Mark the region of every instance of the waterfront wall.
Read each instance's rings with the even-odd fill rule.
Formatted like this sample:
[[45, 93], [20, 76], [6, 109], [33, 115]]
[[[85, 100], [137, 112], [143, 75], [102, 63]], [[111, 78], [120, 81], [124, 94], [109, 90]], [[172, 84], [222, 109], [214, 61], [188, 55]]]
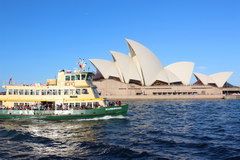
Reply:
[[189, 86], [182, 85], [176, 86], [164, 85], [166, 86], [141, 86], [134, 84], [127, 84], [114, 80], [110, 79], [106, 79], [108, 80], [94, 81], [94, 83], [98, 88], [99, 93], [100, 91], [101, 97], [107, 98], [111, 100], [183, 100], [204, 99], [223, 99], [224, 95], [222, 89], [216, 87], [210, 86], [197, 86], [193, 85]]
[[107, 99], [112, 100], [144, 100], [215, 100], [224, 99], [224, 96], [222, 95], [179, 95], [170, 95], [162, 96], [146, 95], [137, 96], [131, 95], [133, 96], [106, 96]]

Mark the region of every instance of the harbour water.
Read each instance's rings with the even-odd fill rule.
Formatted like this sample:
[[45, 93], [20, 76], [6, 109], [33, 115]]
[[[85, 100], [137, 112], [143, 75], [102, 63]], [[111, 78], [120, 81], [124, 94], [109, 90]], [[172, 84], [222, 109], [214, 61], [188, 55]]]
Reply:
[[231, 160], [240, 159], [240, 100], [226, 100], [204, 101], [129, 101], [129, 112], [127, 117], [106, 117], [98, 119], [82, 120], [55, 121], [39, 120], [0, 120], [0, 159], [110, 159], [173, 159], [184, 160], [188, 159], [195, 160], [217, 159], [219, 160], [224, 159]]

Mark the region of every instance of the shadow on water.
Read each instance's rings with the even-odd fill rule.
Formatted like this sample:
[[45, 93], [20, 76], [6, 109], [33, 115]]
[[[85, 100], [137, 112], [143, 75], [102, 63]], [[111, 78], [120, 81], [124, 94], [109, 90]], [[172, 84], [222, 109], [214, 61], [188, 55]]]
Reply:
[[98, 159], [188, 159], [240, 159], [240, 101], [234, 101], [129, 101], [129, 112], [127, 117], [106, 117], [98, 119], [82, 120], [53, 121], [39, 120], [0, 120], [0, 159]]

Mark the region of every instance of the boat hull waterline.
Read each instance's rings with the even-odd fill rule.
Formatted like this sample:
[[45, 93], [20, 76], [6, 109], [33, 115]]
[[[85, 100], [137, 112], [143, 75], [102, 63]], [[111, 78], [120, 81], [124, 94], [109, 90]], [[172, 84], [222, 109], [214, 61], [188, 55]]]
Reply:
[[97, 118], [107, 116], [120, 116], [118, 115], [127, 116], [128, 107], [127, 103], [126, 105], [107, 107], [102, 107], [97, 109], [81, 110], [0, 110], [0, 118], [3, 119], [21, 118], [22, 119], [82, 119]]

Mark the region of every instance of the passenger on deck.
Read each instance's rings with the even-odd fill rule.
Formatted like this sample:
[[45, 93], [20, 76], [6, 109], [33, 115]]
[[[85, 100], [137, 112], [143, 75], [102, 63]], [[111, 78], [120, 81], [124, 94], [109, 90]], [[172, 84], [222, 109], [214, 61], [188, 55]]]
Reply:
[[23, 105], [20, 105], [19, 108], [19, 110], [22, 110], [23, 109]]
[[59, 106], [61, 105], [56, 104], [56, 106], [55, 104], [56, 110], [61, 110], [63, 109]]
[[64, 110], [68, 109], [67, 108], [67, 107], [64, 103], [62, 106], [63, 111]]
[[121, 101], [117, 100], [119, 101], [116, 101], [116, 104], [119, 106], [121, 106]]
[[38, 111], [39, 110], [41, 109], [41, 105], [39, 103], [37, 106]]
[[109, 106], [115, 106], [115, 102], [109, 102]]
[[28, 106], [26, 104], [24, 107], [24, 110], [27, 110], [28, 108]]

